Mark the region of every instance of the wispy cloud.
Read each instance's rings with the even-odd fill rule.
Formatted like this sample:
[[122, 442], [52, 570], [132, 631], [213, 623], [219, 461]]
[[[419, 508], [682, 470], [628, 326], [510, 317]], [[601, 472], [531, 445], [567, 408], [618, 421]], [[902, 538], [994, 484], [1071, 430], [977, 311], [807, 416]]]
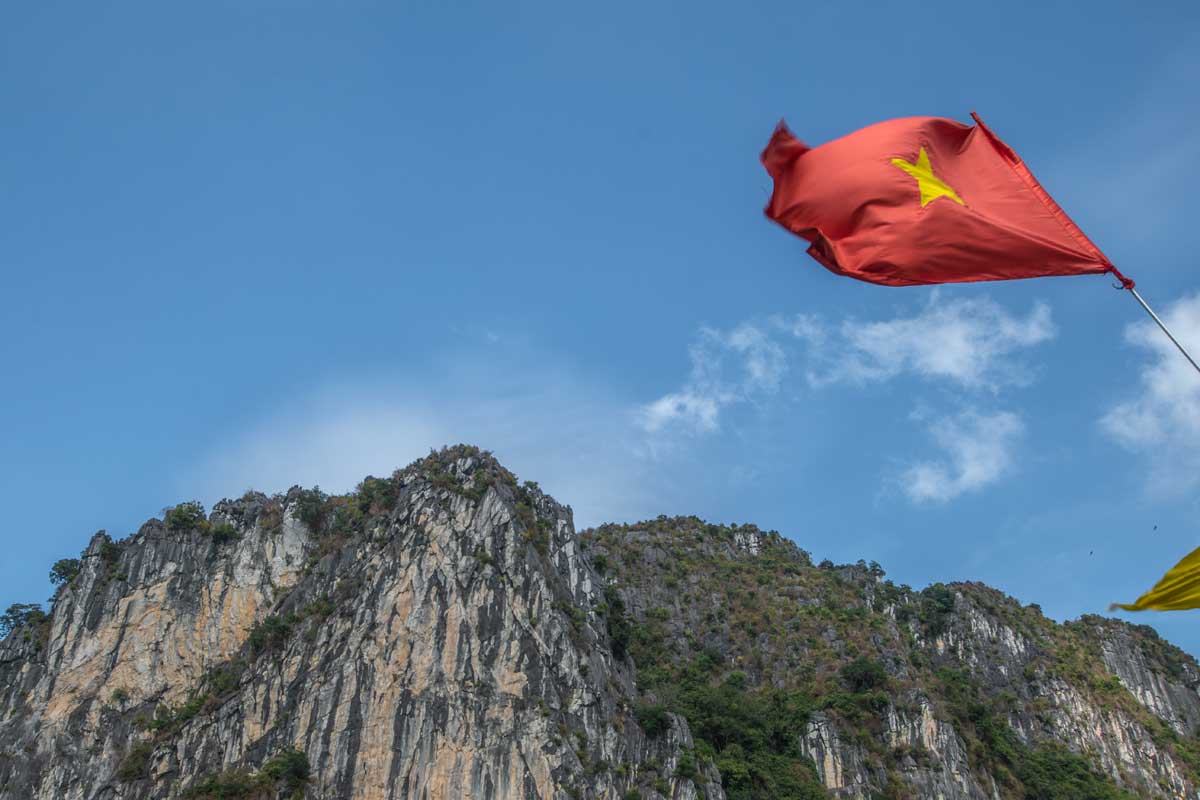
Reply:
[[[281, 398], [278, 409], [264, 410], [260, 421], [218, 443], [178, 480], [181, 492], [201, 492], [204, 500], [239, 494], [248, 486], [276, 492], [296, 483], [344, 492], [368, 474], [385, 474], [443, 444], [463, 441], [490, 448], [519, 474], [537, 478], [547, 490], [574, 507], [580, 524], [654, 516], [689, 496], [688, 482], [705, 478], [688, 471], [686, 458], [664, 469], [664, 459], [693, 452], [699, 438], [720, 431], [725, 414], [736, 406], [766, 404], [797, 389], [814, 393], [838, 383], [859, 388], [905, 375], [971, 392], [1022, 382], [1027, 372], [1017, 353], [1054, 335], [1047, 308], [1036, 305], [1026, 316], [1014, 316], [989, 301], [971, 300], [924, 306], [916, 313], [878, 321], [829, 323], [813, 316], [750, 320], [728, 329], [702, 328], [689, 348], [687, 377], [678, 388], [646, 404], [634, 404], [614, 386], [598, 385], [552, 355], [524, 351], [520, 345], [493, 343], [483, 353], [447, 355], [431, 373], [326, 382], [306, 396]], [[953, 412], [945, 421], [930, 423], [930, 434], [944, 457], [914, 464], [908, 471], [905, 495], [916, 501], [945, 500], [1000, 479], [1010, 467], [1021, 424], [1013, 413]]]
[[484, 360], [458, 354], [443, 361], [455, 364], [453, 374], [444, 374], [334, 381], [301, 398], [282, 398], [279, 407], [263, 413], [262, 420], [218, 443], [178, 480], [180, 490], [210, 502], [224, 496], [236, 496], [249, 487], [279, 492], [294, 484], [318, 485], [329, 491], [349, 491], [367, 474], [385, 475], [442, 445], [465, 442], [488, 448], [519, 475], [538, 480], [546, 490], [574, 508], [578, 525], [655, 516], [671, 498], [651, 468], [636, 457], [635, 428], [629, 414], [629, 402], [542, 353], [511, 357], [495, 354]]
[[890, 380], [904, 374], [945, 381], [967, 389], [987, 388], [994, 391], [1005, 385], [1029, 383], [1031, 371], [1015, 354], [1051, 339], [1056, 335], [1048, 305], [1037, 303], [1025, 317], [1016, 316], [988, 299], [959, 299], [943, 302], [936, 291], [923, 309], [914, 315], [879, 321], [844, 320], [831, 332], [824, 329], [811, 317], [800, 317], [787, 324], [793, 334], [810, 344], [813, 363], [808, 372], [809, 381], [817, 386], [841, 382], [861, 384]]
[[689, 349], [691, 365], [690, 375], [683, 387], [641, 407], [638, 413], [640, 424], [646, 432], [655, 433], [674, 426], [688, 432], [710, 432], [718, 429], [721, 410], [734, 403], [747, 401], [756, 396], [776, 391], [787, 369], [788, 357], [783, 347], [764, 326], [746, 322], [727, 332], [703, 327]]
[[998, 481], [1011, 470], [1017, 445], [1025, 427], [1017, 414], [1009, 412], [982, 414], [973, 409], [967, 409], [954, 416], [939, 419], [930, 424], [929, 431], [935, 443], [943, 452], [942, 458], [917, 462], [908, 467], [900, 477], [900, 485], [905, 494], [915, 502], [946, 502], [963, 494], [977, 491]]
[[[1193, 488], [1200, 483], [1200, 377], [1154, 324], [1148, 321], [1130, 325], [1125, 332], [1127, 340], [1148, 353], [1149, 360], [1141, 369], [1138, 394], [1112, 407], [1101, 419], [1102, 428], [1118, 442], [1130, 450], [1151, 455], [1148, 486], [1153, 491], [1172, 493]], [[1163, 316], [1165, 322], [1182, 344], [1194, 354], [1200, 351], [1200, 294], [1192, 294], [1171, 305]]]
[[[1034, 373], [1022, 353], [1056, 336], [1049, 307], [1036, 302], [1026, 315], [1018, 315], [987, 299], [955, 299], [943, 301], [936, 292], [917, 312], [880, 320], [845, 319], [831, 323], [811, 313], [744, 322], [727, 332], [703, 327], [689, 350], [691, 369], [683, 386], [639, 407], [636, 414], [643, 431], [651, 435], [650, 451], [669, 448], [671, 435], [694, 436], [718, 431], [724, 414], [737, 405], [762, 402], [777, 395], [790, 372], [802, 375], [810, 392], [840, 384], [860, 388], [905, 377], [967, 393], [986, 392], [994, 396], [1004, 388], [1029, 384]], [[916, 502], [945, 501], [996, 482], [1010, 470], [1023, 425], [1014, 412], [979, 413], [968, 405], [929, 425], [930, 436], [945, 455], [941, 459], [914, 463], [903, 475], [904, 494]]]
[[810, 386], [818, 388], [840, 383], [859, 385], [888, 381], [906, 375], [944, 382], [961, 389], [998, 391], [1002, 386], [1028, 384], [1033, 372], [1018, 353], [1054, 338], [1055, 332], [1049, 307], [1037, 302], [1026, 316], [1016, 316], [988, 299], [958, 299], [942, 302], [936, 293], [918, 313], [877, 321], [846, 319], [831, 324], [812, 314], [742, 323], [728, 332], [703, 327], [690, 349], [691, 372], [684, 386], [643, 406], [639, 411], [644, 430], [655, 433], [673, 424], [690, 433], [717, 431], [723, 410], [738, 403], [749, 402], [776, 392], [787, 374], [798, 363]]

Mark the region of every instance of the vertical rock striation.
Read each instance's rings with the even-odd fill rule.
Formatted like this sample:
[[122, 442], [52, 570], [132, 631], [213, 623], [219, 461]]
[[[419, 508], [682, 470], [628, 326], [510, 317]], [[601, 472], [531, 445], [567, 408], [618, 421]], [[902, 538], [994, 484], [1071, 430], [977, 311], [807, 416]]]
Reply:
[[[674, 798], [723, 798], [715, 772], [678, 780], [671, 770], [691, 744], [687, 725], [673, 719], [671, 736], [647, 740], [633, 714], [635, 693], [631, 666], [613, 657], [604, 619], [595, 612], [604, 586], [580, 551], [568, 510], [471, 447], [435, 454], [385, 480], [372, 479], [352, 498], [317, 498], [296, 488], [275, 500], [258, 495], [219, 504], [201, 529], [177, 531], [153, 519], [120, 545], [98, 533], [84, 555], [82, 572], [59, 592], [44, 643], [15, 632], [0, 649], [3, 691], [0, 719], [0, 796], [17, 798], [157, 798], [212, 795], [263, 777], [255, 771], [276, 754], [298, 750], [308, 764], [308, 796], [343, 798], [620, 798], [642, 786]], [[218, 544], [213, 533], [221, 524], [228, 541]]]
[[217, 504], [209, 516], [175, 510], [120, 542], [98, 532], [85, 549], [78, 572], [59, 588], [48, 617], [29, 616], [0, 641], [0, 799], [95, 800], [232, 797], [696, 800], [823, 797], [984, 799], [1061, 796], [1067, 778], [1076, 797], [1200, 797], [1200, 668], [1150, 630], [1092, 616], [1062, 626], [980, 584], [935, 585], [920, 592], [891, 584], [876, 565], [816, 565], [789, 541], [751, 526], [715, 526], [687, 517], [574, 532], [569, 508], [515, 478], [484, 451], [461, 446], [432, 454], [385, 479], [367, 478], [352, 495], [333, 497], [297, 488], [273, 497], [255, 493]]

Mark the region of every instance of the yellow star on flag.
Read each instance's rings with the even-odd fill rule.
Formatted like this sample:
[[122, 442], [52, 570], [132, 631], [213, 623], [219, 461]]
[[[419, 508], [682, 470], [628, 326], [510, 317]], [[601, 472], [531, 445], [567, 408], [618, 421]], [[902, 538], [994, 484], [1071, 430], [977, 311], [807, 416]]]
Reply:
[[921, 207], [923, 208], [931, 202], [939, 197], [945, 196], [961, 205], [965, 205], [963, 201], [950, 186], [934, 175], [926, 149], [921, 145], [916, 164], [911, 163], [899, 158], [891, 158], [891, 164], [902, 170], [917, 180], [919, 186]]

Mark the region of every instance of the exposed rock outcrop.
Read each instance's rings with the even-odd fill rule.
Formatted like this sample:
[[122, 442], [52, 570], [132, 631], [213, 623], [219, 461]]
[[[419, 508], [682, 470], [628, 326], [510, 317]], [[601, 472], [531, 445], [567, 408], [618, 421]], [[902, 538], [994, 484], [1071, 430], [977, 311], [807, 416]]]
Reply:
[[[686, 723], [675, 721], [670, 735], [648, 740], [632, 713], [636, 699], [631, 666], [614, 660], [603, 621], [593, 609], [604, 592], [601, 581], [580, 552], [568, 510], [531, 486], [520, 487], [487, 456], [464, 449], [425, 460], [331, 508], [301, 509], [308, 497], [296, 489], [273, 502], [260, 496], [219, 504], [205, 530], [174, 531], [153, 520], [118, 546], [99, 533], [83, 556], [83, 570], [58, 595], [45, 643], [35, 649], [20, 631], [6, 638], [0, 657], [4, 704], [0, 713], [0, 796], [16, 798], [166, 798], [204, 791], [204, 781], [239, 767], [254, 768], [289, 748], [306, 754], [309, 796], [344, 798], [620, 798], [642, 784], [676, 798], [723, 798], [715, 771], [700, 769], [692, 779], [677, 779], [671, 770], [691, 743]], [[220, 522], [232, 526], [237, 538], [219, 545], [212, 532]]]
[[575, 533], [569, 510], [472, 447], [437, 452], [385, 479], [367, 478], [353, 495], [333, 497], [297, 488], [275, 498], [255, 493], [219, 503], [207, 517], [184, 506], [120, 542], [96, 533], [46, 616], [28, 615], [0, 643], [0, 799], [95, 800], [231, 797], [680, 800], [834, 797], [984, 799], [1051, 796], [1065, 774], [1089, 797], [1200, 797], [1200, 671], [1194, 661], [1146, 629], [1092, 616], [1063, 626], [977, 583], [937, 585], [920, 592], [888, 583], [877, 565], [813, 565], [805, 552], [775, 533], [677, 518]]

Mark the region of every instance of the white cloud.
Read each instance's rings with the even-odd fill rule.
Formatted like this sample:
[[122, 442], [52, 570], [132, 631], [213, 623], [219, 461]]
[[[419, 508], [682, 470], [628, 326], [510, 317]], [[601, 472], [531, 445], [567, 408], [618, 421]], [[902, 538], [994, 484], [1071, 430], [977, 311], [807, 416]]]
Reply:
[[702, 431], [712, 431], [717, 429], [720, 407], [730, 401], [721, 395], [706, 394], [700, 391], [686, 390], [665, 395], [643, 407], [640, 411], [641, 424], [647, 432], [657, 432], [673, 422], [679, 422], [691, 429]]
[[[997, 393], [1005, 387], [1029, 384], [1033, 370], [1021, 359], [1021, 353], [1056, 336], [1049, 307], [1038, 302], [1022, 317], [987, 299], [941, 299], [937, 291], [916, 313], [871, 322], [847, 318], [831, 324], [810, 313], [743, 323], [727, 332], [704, 327], [689, 350], [691, 370], [684, 386], [638, 408], [637, 419], [649, 436], [641, 451], [653, 454], [669, 451], [677, 444], [669, 434], [699, 435], [719, 431], [722, 415], [735, 405], [761, 402], [777, 394], [790, 370], [804, 374], [811, 389], [818, 390], [837, 384], [861, 387], [910, 376], [963, 391]], [[944, 457], [912, 464], [900, 479], [905, 494], [915, 502], [943, 502], [995, 483], [1009, 471], [1024, 426], [1014, 413], [982, 414], [970, 408], [939, 417], [935, 410], [919, 402], [913, 421], [925, 423]]]
[[901, 488], [913, 502], [946, 502], [965, 493], [977, 491], [999, 480], [1012, 469], [1015, 448], [1024, 430], [1023, 423], [1017, 415], [1006, 411], [985, 415], [970, 408], [953, 417], [939, 419], [929, 426], [929, 431], [944, 454], [942, 459], [915, 463], [900, 476]]
[[718, 429], [721, 410], [734, 403], [751, 400], [757, 395], [773, 393], [777, 389], [787, 369], [787, 355], [783, 347], [762, 326], [746, 322], [726, 333], [712, 328], [702, 328], [696, 340], [689, 348], [691, 371], [687, 383], [678, 391], [669, 393], [639, 408], [638, 417], [641, 426], [646, 432], [656, 433], [672, 426], [688, 432], [711, 432]]
[[[719, 431], [724, 414], [734, 405], [760, 403], [781, 394], [790, 374], [818, 362], [828, 383], [864, 384], [906, 374], [947, 380], [963, 388], [997, 387], [1023, 372], [1014, 354], [1053, 335], [1047, 308], [1038, 305], [1022, 319], [987, 301], [955, 301], [927, 307], [916, 315], [874, 322], [827, 324], [812, 316], [745, 322], [727, 330], [702, 328], [689, 349], [690, 370], [685, 384], [649, 403], [633, 406], [609, 387], [586, 380], [554, 358], [495, 343], [475, 359], [446, 355], [431, 376], [331, 382], [302, 397], [282, 397], [276, 409], [264, 410], [261, 421], [214, 445], [178, 482], [180, 489], [208, 500], [238, 495], [249, 486], [275, 492], [297, 483], [338, 491], [350, 490], [366, 474], [385, 474], [446, 443], [469, 442], [492, 450], [518, 474], [536, 479], [555, 496], [574, 507], [580, 524], [654, 516], [688, 493], [687, 483], [660, 461], [692, 436]], [[913, 499], [944, 499], [985, 485], [1004, 473], [1017, 419], [1011, 415], [987, 417], [970, 413], [930, 425], [934, 438], [948, 453], [944, 462], [915, 464], [908, 473]], [[839, 360], [847, 362], [842, 375], [829, 377]]]
[[959, 299], [941, 302], [936, 291], [924, 309], [912, 316], [872, 322], [844, 319], [833, 334], [819, 329], [811, 317], [801, 317], [791, 325], [791, 332], [809, 345], [815, 364], [808, 372], [810, 383], [817, 386], [840, 382], [862, 384], [889, 380], [906, 373], [941, 380], [969, 389], [987, 388], [994, 391], [1007, 384], [1028, 384], [1030, 371], [1014, 354], [1054, 338], [1055, 332], [1048, 306], [1037, 302], [1025, 318], [1017, 317], [989, 299]]
[[261, 421], [217, 444], [177, 480], [181, 492], [210, 502], [225, 496], [237, 496], [250, 487], [274, 493], [297, 483], [336, 492], [351, 490], [366, 474], [385, 475], [443, 445], [463, 442], [489, 449], [520, 477], [537, 480], [547, 492], [573, 507], [578, 526], [656, 516], [672, 495], [651, 470], [652, 464], [635, 456], [640, 444], [628, 412], [629, 403], [541, 355], [512, 359], [496, 356], [487, 365], [458, 356], [442, 360], [455, 366], [452, 374], [411, 379], [355, 380], [329, 383], [307, 396], [282, 398], [278, 408], [264, 411]]
[[[1138, 393], [1132, 398], [1114, 406], [1101, 419], [1102, 428], [1118, 442], [1130, 450], [1150, 454], [1149, 486], [1153, 490], [1172, 493], [1195, 487], [1200, 481], [1200, 376], [1151, 321], [1132, 324], [1126, 330], [1126, 340], [1148, 352], [1150, 359], [1141, 369]], [[1200, 352], [1200, 294], [1193, 294], [1171, 305], [1163, 316], [1164, 321], [1183, 345], [1194, 355]]]
[[789, 318], [773, 317], [761, 322], [744, 322], [728, 332], [703, 327], [689, 350], [691, 365], [690, 377], [682, 387], [638, 408], [638, 418], [645, 432], [656, 434], [673, 430], [690, 434], [709, 433], [719, 430], [722, 411], [736, 404], [752, 402], [776, 393], [793, 364], [803, 362], [809, 385], [818, 388], [839, 383], [858, 385], [886, 381], [905, 375], [942, 381], [967, 390], [989, 389], [994, 392], [1005, 386], [1029, 383], [1031, 371], [1018, 357], [1018, 352], [1052, 339], [1056, 333], [1048, 306], [1038, 303], [1022, 318], [989, 300], [959, 299], [941, 302], [937, 292], [918, 314], [877, 321], [844, 320], [834, 326], [813, 315], [802, 314]]

